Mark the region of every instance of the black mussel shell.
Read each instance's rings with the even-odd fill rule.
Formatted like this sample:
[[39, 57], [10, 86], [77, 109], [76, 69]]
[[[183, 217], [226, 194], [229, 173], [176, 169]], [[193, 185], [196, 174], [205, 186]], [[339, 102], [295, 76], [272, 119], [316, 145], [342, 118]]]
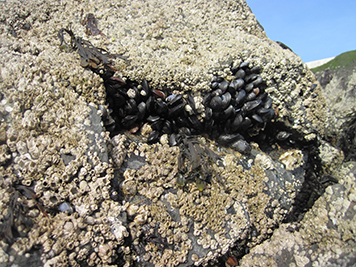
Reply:
[[262, 115], [263, 120], [267, 122], [273, 119], [276, 115], [276, 113], [274, 109], [273, 108], [269, 108], [271, 109], [268, 109], [268, 112]]
[[251, 145], [246, 141], [242, 139], [240, 139], [232, 144], [231, 147], [232, 148], [243, 154], [247, 155], [250, 154], [250, 153], [252, 149]]
[[137, 119], [138, 118], [137, 114], [135, 115], [129, 115], [125, 116], [122, 120], [122, 123], [125, 128], [127, 128], [133, 125]]
[[286, 140], [290, 135], [291, 137], [291, 133], [289, 133], [285, 131], [281, 131], [276, 135], [276, 139], [282, 141]]
[[253, 83], [255, 87], [261, 84], [263, 81], [262, 77], [258, 75], [254, 81], [253, 79], [253, 82], [251, 83]]
[[243, 62], [240, 64], [240, 68], [242, 69], [246, 69], [249, 68], [249, 62]]
[[231, 68], [230, 69], [233, 75], [239, 70], [239, 67], [235, 66], [231, 66]]
[[222, 145], [225, 146], [229, 145], [241, 139], [243, 140], [244, 139], [242, 135], [237, 133], [238, 134], [223, 134], [218, 137], [217, 142]]
[[188, 117], [188, 120], [190, 124], [191, 128], [193, 128], [199, 131], [203, 131], [204, 129], [204, 127], [201, 121], [194, 115]]
[[230, 104], [231, 98], [231, 94], [228, 92], [227, 92], [221, 96], [222, 104], [222, 109], [226, 109]]
[[235, 109], [231, 104], [230, 106], [226, 108], [223, 112], [224, 116], [225, 121], [226, 120], [235, 115]]
[[241, 90], [241, 92], [240, 90], [236, 97], [236, 105], [238, 105], [242, 104], [245, 99], [246, 95], [247, 95], [245, 90]]
[[162, 129], [162, 133], [167, 134], [172, 134], [173, 132], [173, 126], [171, 121], [167, 120], [166, 119], [163, 123]]
[[181, 95], [170, 95], [175, 97], [170, 98], [170, 96], [166, 98], [170, 100], [166, 100], [168, 101], [168, 106], [171, 107], [181, 104], [183, 101], [183, 95], [179, 94]]
[[254, 86], [255, 85], [251, 82], [252, 83], [248, 83], [245, 87], [246, 88], [244, 88], [246, 92], [251, 92], [253, 90]]
[[160, 116], [155, 116], [152, 115], [148, 116], [147, 120], [149, 123], [153, 123], [161, 119]]
[[208, 121], [212, 118], [212, 116], [213, 112], [211, 108], [207, 107], [205, 107], [205, 120]]
[[174, 146], [178, 145], [179, 141], [179, 136], [177, 134], [173, 133], [171, 134], [170, 134], [169, 138], [169, 142], [170, 146]]
[[243, 87], [245, 83], [243, 79], [240, 78], [240, 79], [233, 80], [230, 84], [230, 88], [232, 88], [236, 91]]
[[209, 105], [210, 102], [213, 96], [211, 93], [209, 93], [203, 97], [203, 103], [205, 106]]
[[221, 97], [217, 95], [213, 97], [210, 102], [210, 106], [213, 111], [220, 111], [223, 107], [223, 102]]
[[240, 125], [240, 129], [244, 130], [243, 131], [248, 129], [251, 125], [252, 123], [251, 119], [247, 117], [246, 116]]
[[263, 89], [260, 88], [260, 92], [258, 96], [257, 95], [257, 99], [264, 100], [265, 100], [267, 96], [267, 92], [266, 94]]
[[179, 129], [178, 135], [183, 136], [191, 136], [192, 134], [190, 128], [186, 127], [183, 127]]
[[125, 105], [126, 101], [125, 97], [124, 97], [119, 93], [115, 93], [113, 99], [114, 99], [115, 107], [121, 107]]
[[129, 99], [126, 103], [125, 110], [127, 114], [134, 114], [138, 113], [138, 110], [136, 101], [133, 99]]
[[225, 80], [224, 79], [224, 78], [219, 76], [217, 76], [217, 80], [215, 80], [219, 83], [220, 83]]
[[178, 95], [175, 94], [170, 94], [172, 95], [168, 95], [165, 100], [168, 104]]
[[225, 93], [227, 91], [229, 84], [226, 80], [223, 81], [219, 83], [219, 88], [221, 89], [222, 93]]
[[258, 115], [257, 114], [253, 114], [252, 117], [253, 119], [259, 123], [263, 123], [264, 122], [262, 118]]
[[150, 91], [150, 88], [148, 83], [146, 79], [143, 79], [142, 83], [142, 87], [143, 89], [147, 94], [148, 95]]
[[213, 81], [210, 86], [210, 88], [214, 90], [218, 88], [219, 88], [219, 83], [217, 81]]
[[146, 104], [145, 102], [141, 102], [137, 107], [138, 111], [138, 121], [143, 121], [141, 120], [145, 117], [146, 113]]
[[246, 102], [243, 107], [243, 110], [247, 112], [249, 112], [253, 110], [259, 106], [262, 102], [262, 100], [255, 100], [247, 102]]
[[264, 103], [264, 108], [267, 108], [268, 109], [272, 107], [272, 99], [269, 97], [267, 97], [266, 101]]
[[152, 111], [154, 107], [154, 98], [151, 96], [149, 96], [146, 102], [146, 108], [148, 112], [152, 112]]
[[244, 79], [246, 74], [244, 70], [243, 69], [239, 69], [234, 75], [237, 79]]
[[240, 127], [241, 127], [243, 120], [243, 118], [241, 114], [242, 113], [238, 113], [235, 117], [235, 118], [232, 123], [231, 126], [232, 131], [234, 131], [234, 132]]
[[152, 131], [149, 135], [147, 139], [147, 143], [152, 144], [152, 143], [156, 143], [159, 139], [160, 135], [159, 132], [154, 130], [155, 131]]
[[179, 118], [178, 116], [175, 120], [177, 127], [185, 127], [189, 125], [189, 122], [187, 118], [179, 116]]
[[265, 107], [261, 107], [257, 109], [257, 113], [261, 115], [265, 114], [269, 112], [269, 109], [263, 108]]
[[154, 130], [159, 131], [161, 131], [163, 126], [163, 119], [160, 119], [156, 121], [151, 124], [151, 128]]
[[165, 102], [158, 100], [157, 100], [153, 103], [155, 103], [155, 110], [157, 114], [164, 116], [167, 112], [168, 111], [167, 104]]
[[246, 101], [251, 101], [256, 99], [256, 95], [253, 91], [249, 93], [246, 97]]
[[253, 66], [250, 70], [251, 73], [259, 74], [261, 71], [261, 67], [256, 65], [257, 66]]
[[168, 108], [168, 115], [170, 118], [180, 115], [180, 114], [183, 110], [185, 105], [186, 104], [182, 103], [175, 106], [171, 107]]
[[155, 96], [157, 98], [164, 99], [166, 98], [166, 94], [162, 91], [156, 89], [152, 89], [151, 91], [154, 97]]
[[251, 74], [246, 77], [245, 76], [245, 80], [247, 83], [251, 83], [251, 82], [255, 81], [258, 76], [258, 75], [253, 73]]

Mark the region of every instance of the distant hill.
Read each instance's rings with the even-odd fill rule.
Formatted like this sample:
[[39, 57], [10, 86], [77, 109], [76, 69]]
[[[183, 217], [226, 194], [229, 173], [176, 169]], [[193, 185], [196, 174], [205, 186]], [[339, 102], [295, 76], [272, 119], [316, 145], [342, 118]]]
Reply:
[[333, 59], [322, 65], [311, 69], [314, 73], [322, 71], [328, 69], [333, 69], [341, 67], [344, 68], [355, 67], [356, 65], [356, 50], [351, 51], [347, 52], [341, 54], [337, 56]]
[[[316, 80], [320, 83], [328, 108], [328, 117], [327, 128], [330, 132], [326, 134], [328, 138], [332, 138], [336, 141], [334, 145], [342, 143], [342, 141], [349, 127], [353, 132], [355, 128], [350, 128], [350, 118], [356, 121], [354, 118], [356, 118], [356, 50], [343, 53], [337, 56], [333, 59], [322, 65], [310, 70], [314, 72]], [[348, 144], [347, 147], [356, 147], [356, 138], [353, 145]], [[348, 152], [347, 149], [343, 149], [346, 155], [355, 152]], [[354, 138], [349, 135], [347, 139]]]

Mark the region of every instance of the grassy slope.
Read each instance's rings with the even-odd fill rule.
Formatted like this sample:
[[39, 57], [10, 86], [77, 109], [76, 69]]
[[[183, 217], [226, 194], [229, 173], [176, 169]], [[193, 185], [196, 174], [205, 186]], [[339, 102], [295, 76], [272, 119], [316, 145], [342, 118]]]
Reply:
[[314, 73], [328, 69], [333, 69], [340, 67], [347, 68], [351, 67], [356, 66], [356, 50], [354, 50], [352, 51], [346, 52], [339, 55], [332, 60], [318, 67], [310, 69], [314, 72]]

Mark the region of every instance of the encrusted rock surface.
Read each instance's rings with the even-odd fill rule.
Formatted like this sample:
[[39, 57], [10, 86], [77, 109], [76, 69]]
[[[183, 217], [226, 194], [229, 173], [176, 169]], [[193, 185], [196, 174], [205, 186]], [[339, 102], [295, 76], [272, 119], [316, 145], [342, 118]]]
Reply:
[[[320, 96], [320, 87], [313, 88], [314, 77], [300, 58], [291, 51], [282, 49], [278, 44], [268, 39], [257, 21], [244, 1], [200, 2], [175, 2], [158, 1], [146, 2], [128, 1], [120, 3], [106, 1], [84, 4], [72, 2], [29, 3], [25, 5], [10, 1], [1, 4], [4, 11], [2, 15], [4, 37], [15, 31], [17, 36], [25, 38], [12, 45], [13, 50], [23, 53], [29, 51], [35, 54], [44, 50], [51, 44], [52, 56], [61, 55], [57, 46], [60, 42], [55, 38], [59, 29], [70, 25], [76, 35], [84, 37], [86, 28], [80, 24], [82, 13], [93, 12], [99, 22], [98, 27], [106, 35], [106, 39], [100, 35], [87, 38], [96, 46], [108, 49], [112, 53], [124, 54], [130, 61], [117, 60], [114, 66], [125, 76], [140, 81], [145, 77], [155, 88], [173, 87], [180, 90], [207, 91], [214, 71], [223, 77], [230, 74], [229, 65], [246, 61], [263, 68], [261, 76], [267, 82], [268, 90], [280, 113], [279, 120], [311, 139], [315, 138], [315, 127], [323, 125], [325, 118], [323, 105], [325, 100]], [[25, 23], [30, 23], [31, 29], [26, 31]], [[22, 14], [15, 13], [20, 7]]]
[[[26, 256], [31, 249], [42, 248], [41, 259], [45, 266], [111, 265], [184, 266], [204, 264], [226, 253], [239, 241], [252, 248], [268, 237], [284, 218], [303, 182], [305, 156], [304, 151], [295, 148], [285, 151], [275, 146], [278, 156], [273, 159], [254, 145], [249, 157], [219, 146], [203, 137], [197, 137], [200, 145], [208, 147], [220, 156], [221, 160], [211, 164], [209, 180], [202, 191], [197, 182], [189, 181], [182, 187], [176, 184], [179, 147], [169, 147], [163, 138], [159, 144], [147, 145], [144, 137], [121, 134], [111, 138], [102, 126], [98, 105], [105, 105], [105, 89], [99, 76], [81, 67], [77, 53], [59, 49], [58, 29], [70, 26], [76, 35], [90, 40], [94, 45], [128, 57], [128, 61], [117, 59], [114, 64], [122, 76], [139, 81], [145, 78], [157, 89], [167, 87], [190, 92], [196, 96], [208, 90], [214, 72], [223, 78], [231, 75], [230, 66], [246, 61], [262, 68], [261, 75], [267, 84], [267, 90], [280, 114], [275, 120], [299, 139], [315, 140], [318, 127], [322, 126], [325, 118], [320, 88], [312, 86], [314, 78], [299, 57], [268, 39], [244, 1], [185, 2], [145, 1], [47, 2], [29, 2], [8, 1], [0, 3], [0, 64], [1, 68], [0, 79], [0, 217], [2, 237], [1, 263], [9, 264], [16, 263], [17, 257]], [[91, 12], [98, 20], [98, 26], [104, 35], [85, 36], [86, 29], [80, 23], [84, 15]]]
[[[122, 186], [122, 191], [129, 201], [125, 204], [130, 223], [129, 224], [130, 235], [134, 246], [133, 254], [137, 262], [147, 261], [146, 266], [165, 266], [169, 264], [183, 266], [197, 265], [205, 263], [227, 253], [236, 242], [251, 239], [250, 246], [260, 242], [272, 233], [272, 229], [278, 225], [289, 210], [293, 200], [303, 181], [302, 163], [295, 166], [293, 172], [287, 171], [282, 163], [276, 163], [267, 155], [254, 149], [249, 157], [242, 156], [240, 153], [227, 150], [219, 153], [216, 146], [202, 138], [199, 142], [221, 156], [220, 167], [212, 164], [211, 178], [202, 191], [198, 187], [194, 179], [182, 187], [177, 186], [176, 175], [178, 171], [177, 162], [179, 148], [160, 144], [150, 146], [146, 144], [131, 142], [124, 136], [115, 136], [113, 140], [117, 145], [116, 153], [123, 148], [125, 142], [129, 148], [124, 150], [128, 153], [127, 163], [122, 165], [123, 176], [118, 181]], [[134, 167], [135, 161], [145, 162], [143, 167], [140, 163], [136, 171]]]
[[323, 196], [318, 199], [311, 210], [305, 214], [304, 220], [297, 224], [283, 224], [279, 229], [275, 230], [271, 239], [253, 248], [248, 255], [244, 256], [239, 264], [242, 266], [349, 266], [355, 266], [356, 262], [356, 248], [355, 239], [356, 227], [355, 223], [356, 215], [355, 207], [356, 203], [356, 162], [348, 162], [343, 164], [340, 168], [333, 173], [339, 182], [327, 188]]
[[355, 103], [356, 99], [355, 95], [356, 75], [356, 67], [351, 65], [352, 66], [341, 66], [337, 68], [333, 68], [320, 71], [315, 73], [316, 78], [320, 84], [322, 89], [322, 93], [325, 98], [326, 103], [328, 108], [326, 113], [328, 118], [327, 123], [328, 132], [335, 132], [335, 134], [340, 134], [341, 127], [343, 123], [347, 120], [347, 114], [352, 113], [356, 109], [356, 105]]

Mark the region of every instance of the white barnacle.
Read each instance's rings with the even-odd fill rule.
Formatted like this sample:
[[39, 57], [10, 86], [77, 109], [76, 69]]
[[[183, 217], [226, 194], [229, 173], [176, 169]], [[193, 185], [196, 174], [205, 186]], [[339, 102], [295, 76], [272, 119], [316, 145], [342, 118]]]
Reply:
[[185, 104], [185, 110], [190, 114], [188, 115], [192, 115], [194, 112], [191, 106], [187, 104], [186, 106]]
[[293, 170], [296, 168], [300, 167], [304, 162], [303, 158], [303, 154], [301, 150], [293, 149], [291, 150], [286, 152], [279, 157], [279, 159], [285, 166], [287, 171], [288, 170]]
[[133, 98], [137, 97], [136, 96], [136, 93], [134, 89], [130, 88], [127, 92], [128, 97]]
[[122, 225], [120, 221], [116, 221], [115, 223], [111, 225], [111, 231], [114, 235], [117, 241], [121, 244], [123, 243], [124, 238], [128, 236], [129, 234], [125, 226]]
[[257, 154], [255, 160], [255, 164], [259, 164], [264, 170], [273, 170], [274, 168], [273, 162], [271, 158], [265, 154]]
[[28, 149], [26, 143], [20, 140], [16, 143], [16, 145], [17, 151], [22, 155], [28, 152]]

